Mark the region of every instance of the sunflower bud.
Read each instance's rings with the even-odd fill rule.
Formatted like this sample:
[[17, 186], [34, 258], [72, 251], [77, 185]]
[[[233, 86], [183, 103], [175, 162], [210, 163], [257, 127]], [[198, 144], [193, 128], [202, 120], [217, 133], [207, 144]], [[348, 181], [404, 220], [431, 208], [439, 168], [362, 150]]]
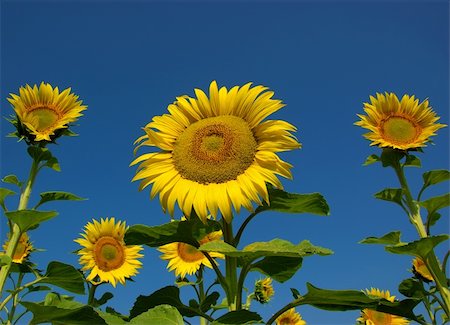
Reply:
[[274, 290], [272, 286], [272, 279], [270, 278], [266, 278], [261, 280], [256, 281], [255, 285], [254, 298], [256, 300], [262, 304], [268, 303], [273, 295], [274, 295]]

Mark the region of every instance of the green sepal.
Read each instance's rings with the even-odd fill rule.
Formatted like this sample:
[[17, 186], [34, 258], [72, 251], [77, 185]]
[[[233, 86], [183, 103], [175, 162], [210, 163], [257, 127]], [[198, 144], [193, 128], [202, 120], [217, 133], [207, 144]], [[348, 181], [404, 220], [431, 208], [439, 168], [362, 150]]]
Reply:
[[268, 210], [286, 213], [307, 213], [325, 216], [329, 215], [330, 211], [329, 207], [324, 197], [319, 193], [302, 194], [290, 193], [268, 186], [269, 201], [271, 205], [267, 205], [264, 201], [263, 206], [259, 206], [256, 210], [257, 213]]
[[270, 256], [297, 257], [303, 257], [313, 255], [329, 255], [333, 253], [331, 250], [317, 246], [312, 245], [307, 239], [296, 245], [288, 241], [276, 238], [268, 242], [255, 242], [248, 245], [241, 250], [239, 250], [232, 246], [224, 242], [218, 241], [209, 242], [200, 246], [199, 250], [209, 252], [216, 252], [221, 253], [227, 256], [245, 258], [249, 260], [254, 260], [261, 257]]
[[249, 324], [258, 324], [263, 323], [260, 315], [255, 312], [253, 312], [246, 310], [241, 310], [237, 311], [232, 311], [225, 314], [215, 320], [211, 325], [234, 324], [244, 325]]
[[196, 247], [200, 247], [198, 241], [200, 240], [209, 233], [216, 231], [221, 230], [221, 226], [219, 222], [212, 220], [207, 220], [205, 224], [198, 219], [191, 216], [192, 219], [180, 221], [172, 221], [172, 222], [157, 226], [135, 225], [131, 226], [127, 231], [124, 238], [126, 244], [137, 245], [147, 245], [151, 247], [156, 247], [174, 242], [181, 242], [189, 244]]
[[175, 307], [168, 305], [162, 304], [164, 305], [159, 305], [149, 310], [130, 320], [129, 324], [142, 325], [142, 324], [163, 325], [173, 324], [174, 325], [183, 325], [185, 324], [182, 316], [179, 311]]
[[16, 175], [11, 174], [6, 176], [2, 179], [2, 182], [12, 184], [18, 186], [20, 188], [21, 188], [23, 184], [18, 178]]
[[34, 209], [36, 209], [41, 205], [47, 202], [54, 201], [63, 200], [67, 200], [76, 201], [87, 200], [76, 195], [68, 192], [56, 191], [50, 191], [48, 192], [43, 192], [39, 194], [41, 198], [37, 205], [36, 205]]
[[396, 245], [400, 243], [400, 239], [401, 233], [400, 231], [394, 231], [379, 237], [368, 237], [360, 241], [359, 243], [366, 244], [375, 244], [392, 245]]
[[51, 284], [71, 292], [78, 294], [84, 294], [85, 292], [84, 279], [81, 273], [76, 269], [72, 266], [67, 264], [55, 261], [53, 261], [48, 264], [46, 272], [40, 283]]
[[55, 211], [47, 211], [25, 210], [17, 210], [15, 211], [11, 211], [5, 212], [7, 218], [19, 226], [21, 232], [25, 232], [37, 228], [38, 225], [43, 222], [52, 219], [59, 214]]
[[7, 210], [4, 202], [6, 197], [9, 196], [16, 194], [16, 192], [10, 190], [5, 188], [0, 188], [0, 205], [3, 209], [5, 211]]
[[270, 277], [276, 281], [282, 283], [288, 280], [299, 270], [302, 265], [303, 257], [295, 257], [273, 256], [268, 256], [263, 259], [257, 262], [252, 265], [251, 270], [257, 271]]
[[368, 156], [366, 160], [363, 164], [363, 166], [367, 166], [375, 163], [381, 161], [380, 157], [374, 154], [373, 154], [369, 156]]
[[403, 206], [402, 201], [402, 197], [403, 193], [402, 189], [398, 188], [387, 188], [375, 194], [375, 198], [382, 200], [389, 201], [399, 204], [401, 206]]

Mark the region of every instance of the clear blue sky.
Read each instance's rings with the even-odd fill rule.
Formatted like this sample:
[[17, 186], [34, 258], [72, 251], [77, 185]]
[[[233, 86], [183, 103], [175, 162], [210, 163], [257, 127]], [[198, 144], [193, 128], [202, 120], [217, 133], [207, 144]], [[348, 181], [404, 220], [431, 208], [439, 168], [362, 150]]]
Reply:
[[[279, 237], [295, 242], [306, 239], [335, 251], [334, 256], [305, 258], [301, 271], [286, 284], [275, 284], [276, 296], [269, 305], [257, 309], [265, 320], [291, 299], [290, 286], [304, 292], [306, 281], [327, 289], [362, 289], [374, 286], [397, 294], [397, 284], [409, 275], [410, 257], [386, 254], [381, 246], [362, 245], [357, 242], [368, 236], [379, 236], [393, 230], [401, 230], [405, 241], [416, 239], [416, 234], [399, 207], [373, 199], [373, 194], [386, 187], [398, 187], [393, 172], [378, 165], [361, 167], [367, 155], [380, 152], [362, 137], [364, 130], [353, 125], [369, 95], [386, 91], [414, 94], [421, 99], [428, 98], [443, 123], [449, 124], [449, 1], [322, 2], [282, 1], [179, 2], [125, 1], [1, 1], [1, 116], [9, 116], [12, 110], [6, 99], [9, 93], [16, 93], [21, 85], [48, 82], [61, 88], [71, 87], [89, 107], [75, 129], [79, 137], [62, 139], [59, 145], [50, 147], [60, 161], [62, 172], [45, 171], [38, 177], [33, 199], [42, 191], [55, 190], [69, 191], [90, 200], [79, 202], [60, 202], [49, 204], [45, 208], [58, 210], [60, 215], [30, 234], [35, 246], [47, 250], [33, 255], [32, 260], [43, 269], [51, 259], [77, 265], [77, 257], [70, 253], [79, 247], [73, 241], [91, 218], [113, 216], [126, 221], [130, 225], [140, 223], [155, 225], [167, 222], [170, 217], [162, 213], [158, 200], [149, 201], [149, 191], [137, 192], [138, 184], [130, 182], [136, 170], [127, 166], [133, 159], [133, 141], [143, 133], [141, 129], [153, 116], [165, 113], [167, 105], [181, 94], [193, 95], [195, 86], [206, 90], [212, 79], [230, 88], [250, 81], [270, 87], [288, 105], [273, 117], [287, 120], [299, 128], [297, 135], [304, 148], [281, 156], [294, 165], [294, 181], [283, 180], [286, 190], [299, 193], [322, 192], [331, 206], [331, 216], [262, 214], [255, 219], [243, 239], [243, 244]], [[147, 295], [161, 287], [172, 284], [174, 275], [165, 271], [166, 264], [154, 249], [146, 248], [143, 268], [133, 283], [118, 287], [109, 305], [126, 314], [139, 294]], [[31, 164], [25, 152], [25, 144], [6, 137], [13, 127], [1, 120], [1, 177], [13, 173], [24, 179]], [[427, 170], [449, 168], [449, 128], [444, 128], [434, 140], [436, 145], [427, 147], [421, 156], [424, 168], [408, 170], [413, 188], [418, 189], [422, 173]], [[359, 312], [332, 313], [302, 306], [298, 310], [309, 324], [353, 324]], [[449, 232], [448, 211], [443, 211], [443, 216], [435, 228], [435, 233]], [[439, 195], [449, 188], [447, 183], [434, 189]], [[1, 221], [1, 241], [5, 239], [6, 223]], [[256, 274], [249, 278], [248, 287], [252, 287]], [[243, 221], [244, 214], [235, 218]]]

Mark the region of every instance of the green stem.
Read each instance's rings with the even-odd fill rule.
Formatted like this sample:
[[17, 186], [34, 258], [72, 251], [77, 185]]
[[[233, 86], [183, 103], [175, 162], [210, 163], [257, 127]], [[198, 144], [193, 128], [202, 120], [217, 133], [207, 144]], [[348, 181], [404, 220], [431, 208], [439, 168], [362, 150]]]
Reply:
[[278, 311], [267, 321], [266, 325], [270, 325], [271, 324], [282, 314], [288, 310], [297, 306], [299, 304], [294, 301], [288, 304]]
[[[19, 292], [15, 292], [12, 294], [12, 298], [13, 302], [9, 313], [8, 318], [7, 324], [11, 324], [13, 320], [15, 312], [17, 307], [18, 301], [18, 296]], [[19, 273], [17, 284], [17, 288], [21, 286], [24, 275], [23, 273]]]
[[[413, 199], [404, 172], [403, 168], [399, 162], [393, 166], [399, 180], [409, 211], [409, 217], [411, 222], [415, 227], [420, 237], [423, 238], [429, 237], [421, 217], [419, 204]], [[442, 271], [434, 251], [431, 251], [424, 260], [424, 262], [435, 280], [436, 286], [438, 289], [444, 302], [444, 310], [448, 318], [450, 318], [450, 292], [448, 288], [445, 274]]]
[[9, 295], [4, 299], [0, 305], [0, 310], [2, 310], [11, 299], [20, 292], [29, 287], [43, 280], [45, 278], [41, 277], [40, 277], [22, 286], [17, 288]]
[[[33, 185], [39, 169], [38, 166], [40, 161], [33, 159], [28, 180], [25, 188], [21, 195], [19, 203], [18, 210], [23, 210], [27, 208], [28, 203]], [[21, 231], [18, 225], [14, 224], [12, 228], [10, 238], [6, 252], [6, 256], [10, 257], [12, 259], [16, 250], [19, 241], [21, 236]], [[11, 267], [11, 263], [5, 265], [1, 268], [0, 275], [0, 297], [2, 296], [5, 283]]]
[[87, 304], [91, 306], [93, 306], [93, 305], [95, 298], [95, 293], [98, 286], [98, 285], [91, 283], [90, 288], [89, 286], [89, 291]]
[[[236, 310], [237, 283], [237, 260], [235, 257], [225, 256], [226, 268], [226, 280], [228, 284], [229, 291], [228, 304], [229, 310], [232, 311]], [[232, 225], [231, 223], [227, 223], [224, 218], [222, 219], [223, 223], [222, 225], [223, 231], [224, 241], [229, 244], [233, 246], [235, 240], [233, 236]]]
[[[197, 278], [198, 285], [199, 299], [199, 305], [201, 306], [205, 298], [205, 293], [203, 279], [203, 265], [201, 265], [198, 271]], [[200, 317], [200, 325], [206, 325], [208, 324], [208, 320], [203, 317]]]
[[209, 261], [212, 266], [214, 271], [215, 271], [218, 280], [225, 292], [227, 296], [227, 300], [229, 297], [229, 291], [228, 284], [225, 277], [224, 277], [222, 273], [218, 267], [215, 261], [207, 252], [202, 252]]
[[239, 243], [244, 230], [251, 220], [259, 213], [258, 209], [247, 217], [238, 230], [238, 231], [234, 239], [234, 247], [237, 247]]
[[250, 263], [249, 263], [242, 267], [239, 277], [237, 287], [237, 293], [236, 306], [236, 310], [241, 310], [242, 308], [242, 293], [245, 279], [247, 275], [251, 268], [252, 264]]

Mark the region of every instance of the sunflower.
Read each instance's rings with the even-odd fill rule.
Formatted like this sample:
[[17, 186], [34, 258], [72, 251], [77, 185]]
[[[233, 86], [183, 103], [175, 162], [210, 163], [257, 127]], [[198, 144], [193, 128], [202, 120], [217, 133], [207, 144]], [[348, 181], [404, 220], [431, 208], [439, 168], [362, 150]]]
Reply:
[[282, 314], [275, 320], [276, 324], [277, 325], [306, 325], [306, 323], [302, 318], [300, 314], [295, 311], [295, 308], [291, 308]]
[[[22, 233], [20, 238], [17, 244], [12, 260], [12, 262], [21, 264], [26, 260], [33, 249], [33, 246], [29, 239], [29, 237], [25, 231], [24, 233]], [[9, 243], [9, 237], [2, 246], [5, 252], [7, 251]]]
[[422, 259], [416, 257], [413, 261], [413, 270], [414, 274], [422, 279], [426, 282], [430, 282], [435, 280], [434, 279], [428, 268], [426, 266]]
[[261, 303], [262, 304], [268, 303], [274, 294], [274, 290], [272, 284], [272, 279], [270, 278], [266, 278], [261, 280], [257, 280], [255, 284], [254, 299]]
[[60, 93], [58, 87], [53, 88], [50, 84], [42, 82], [39, 87], [35, 84], [33, 88], [27, 84], [25, 87], [20, 87], [18, 96], [14, 94], [10, 94], [11, 98], [8, 98], [17, 116], [17, 120], [10, 121], [17, 127], [16, 136], [26, 138], [28, 142], [34, 143], [42, 141], [52, 141], [66, 131], [70, 123], [76, 121], [78, 117], [82, 116], [81, 112], [87, 108], [78, 98], [75, 94], [71, 93], [71, 88], [66, 89]]
[[[369, 309], [363, 309], [361, 313], [361, 317], [356, 320], [361, 324], [368, 325], [406, 325], [411, 322], [402, 317], [381, 312]], [[369, 289], [371, 290], [366, 290], [366, 294], [371, 297], [376, 298], [383, 298], [391, 302], [394, 302], [396, 296], [391, 296], [388, 290], [384, 291], [374, 288]]]
[[85, 227], [85, 231], [82, 236], [74, 241], [84, 247], [77, 252], [80, 256], [79, 261], [83, 266], [82, 271], [90, 271], [89, 275], [86, 279], [93, 282], [98, 275], [100, 282], [109, 282], [115, 287], [117, 283], [125, 284], [125, 279], [137, 274], [142, 264], [138, 259], [143, 256], [140, 252], [143, 248], [139, 245], [125, 245], [124, 239], [124, 235], [127, 229], [125, 223], [120, 221], [116, 223], [114, 218], [102, 218], [100, 222], [93, 220], [93, 223], [88, 223]]
[[[212, 266], [210, 262], [203, 253], [193, 246], [182, 242], [173, 242], [159, 247], [158, 250], [163, 253], [161, 259], [169, 261], [167, 268], [171, 271], [175, 270], [175, 275], [184, 278], [187, 274], [191, 275], [195, 273], [200, 267], [202, 264], [212, 269]], [[216, 231], [208, 234], [199, 241], [200, 246], [201, 245], [209, 242], [221, 240], [222, 235], [222, 231]], [[223, 254], [211, 252], [208, 254], [214, 258], [224, 258]]]
[[435, 123], [440, 119], [430, 107], [427, 99], [419, 104], [419, 100], [412, 96], [404, 95], [400, 102], [395, 94], [386, 92], [385, 95], [377, 93], [376, 97], [370, 96], [370, 103], [364, 103], [364, 110], [368, 115], [363, 115], [357, 114], [360, 119], [355, 124], [371, 131], [363, 136], [372, 141], [371, 145], [377, 145], [380, 147], [390, 147], [403, 150], [413, 149], [426, 146], [426, 144], [438, 129], [445, 127], [447, 125]]
[[137, 139], [135, 152], [142, 146], [157, 147], [158, 151], [144, 154], [134, 160], [131, 165], [140, 164], [133, 181], [142, 180], [139, 187], [140, 191], [152, 183], [151, 199], [159, 193], [160, 201], [164, 211], [168, 210], [173, 217], [175, 202], [188, 218], [193, 208], [198, 216], [204, 221], [210, 212], [216, 219], [219, 210], [228, 223], [232, 218], [232, 206], [238, 214], [242, 206], [252, 211], [252, 202], [262, 205], [262, 199], [269, 204], [269, 198], [266, 182], [278, 188], [283, 187], [276, 175], [292, 178], [290, 170], [292, 166], [278, 157], [277, 153], [299, 148], [300, 144], [292, 134], [296, 129], [292, 124], [279, 120], [262, 120], [285, 106], [280, 100], [272, 99], [273, 92], [262, 86], [251, 87], [251, 82], [241, 87], [235, 86], [228, 91], [225, 87], [219, 88], [214, 80], [209, 87], [209, 98], [201, 89], [195, 89], [196, 98], [185, 96], [177, 97], [175, 102], [168, 106], [169, 114], [154, 117], [151, 122], [144, 127], [145, 134]]

